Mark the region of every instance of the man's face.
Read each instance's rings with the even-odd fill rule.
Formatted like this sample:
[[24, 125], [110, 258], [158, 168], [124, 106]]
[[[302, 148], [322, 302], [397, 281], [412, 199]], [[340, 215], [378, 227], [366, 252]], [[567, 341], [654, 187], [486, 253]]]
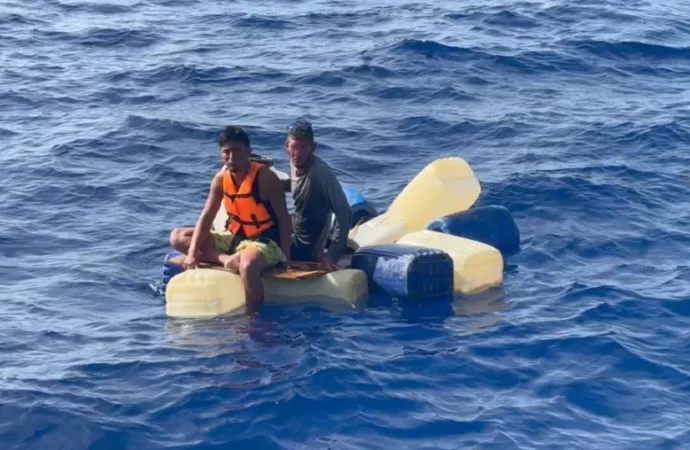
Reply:
[[315, 143], [307, 139], [302, 139], [289, 136], [286, 142], [286, 150], [289, 156], [291, 163], [297, 168], [302, 168], [307, 163], [315, 148]]
[[249, 166], [249, 162], [250, 150], [243, 143], [230, 143], [221, 147], [221, 158], [228, 169], [233, 173], [245, 171]]

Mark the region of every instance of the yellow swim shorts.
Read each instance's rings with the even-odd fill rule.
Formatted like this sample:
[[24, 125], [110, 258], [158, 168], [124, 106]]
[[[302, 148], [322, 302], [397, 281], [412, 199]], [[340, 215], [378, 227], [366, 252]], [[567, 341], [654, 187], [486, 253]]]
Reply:
[[[270, 239], [263, 238], [262, 240], [252, 239], [245, 239], [240, 241], [236, 247], [235, 252], [239, 252], [247, 248], [255, 248], [265, 257], [270, 267], [276, 265], [280, 262], [286, 261], [286, 257], [276, 242]], [[222, 253], [230, 254], [232, 247], [233, 234], [227, 231], [219, 231], [211, 230], [210, 234], [213, 239], [216, 250]]]

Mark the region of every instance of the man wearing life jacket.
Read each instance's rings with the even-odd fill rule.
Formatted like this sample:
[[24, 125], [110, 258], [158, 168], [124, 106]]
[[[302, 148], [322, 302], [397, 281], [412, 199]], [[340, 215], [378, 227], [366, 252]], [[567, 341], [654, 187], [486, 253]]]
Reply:
[[[262, 271], [281, 262], [289, 263], [292, 226], [286, 203], [282, 182], [268, 166], [250, 160], [251, 149], [249, 137], [245, 130], [236, 126], [229, 126], [221, 132], [218, 141], [224, 166], [214, 175], [206, 202], [194, 228], [184, 227], [173, 230], [170, 237], [170, 246], [187, 255], [182, 267], [189, 270], [198, 267], [200, 261], [222, 265], [241, 276], [247, 296], [247, 306], [251, 309], [263, 302]], [[229, 215], [224, 230], [211, 230], [211, 226], [222, 204]]]
[[[295, 209], [292, 219], [293, 232], [291, 252], [293, 260], [302, 261], [318, 261], [324, 269], [337, 269], [337, 262], [346, 251], [348, 234], [351, 226], [351, 209], [341, 185], [329, 165], [315, 154], [316, 144], [311, 123], [304, 119], [299, 119], [288, 126], [285, 148], [290, 160], [291, 176], [289, 180], [284, 180], [285, 191], [292, 192]], [[328, 242], [332, 216], [335, 220], [333, 238], [328, 246]]]

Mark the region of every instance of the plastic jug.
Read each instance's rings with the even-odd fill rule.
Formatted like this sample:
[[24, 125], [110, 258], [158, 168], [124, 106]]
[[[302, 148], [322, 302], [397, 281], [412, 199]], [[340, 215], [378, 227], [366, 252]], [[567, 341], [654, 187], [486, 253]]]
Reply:
[[[212, 317], [237, 311], [246, 305], [245, 293], [240, 276], [221, 269], [202, 268], [183, 272], [173, 277], [168, 284], [166, 291], [166, 312], [168, 316], [193, 318]], [[344, 269], [306, 279], [291, 280], [262, 275], [262, 281], [266, 304], [318, 304], [328, 308], [341, 309], [351, 309], [358, 308], [368, 295], [368, 280], [365, 272], [355, 269]]]
[[386, 213], [400, 218], [405, 222], [408, 233], [424, 229], [432, 221], [440, 217], [469, 209], [478, 198], [481, 191], [481, 187], [470, 166], [464, 159], [456, 157], [438, 159], [429, 164], [417, 174], [399, 194], [392, 203]]
[[489, 288], [501, 285], [503, 280], [503, 259], [501, 253], [495, 248], [480, 242], [460, 237], [429, 230], [423, 230], [407, 234], [399, 239], [397, 243], [401, 245], [412, 245], [432, 248], [445, 251], [453, 259], [454, 271], [454, 285], [455, 291], [465, 294], [479, 293]]
[[348, 247], [355, 250], [362, 247], [373, 245], [387, 244], [394, 243], [398, 239], [407, 233], [407, 227], [405, 221], [401, 218], [392, 214], [385, 213], [370, 220], [351, 229], [348, 238]]

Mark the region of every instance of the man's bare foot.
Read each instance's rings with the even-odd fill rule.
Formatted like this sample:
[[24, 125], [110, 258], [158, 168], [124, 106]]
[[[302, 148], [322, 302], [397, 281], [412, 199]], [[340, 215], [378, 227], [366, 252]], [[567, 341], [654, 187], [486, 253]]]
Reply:
[[220, 254], [218, 257], [219, 262], [223, 265], [224, 268], [236, 274], [240, 273], [239, 272], [239, 254], [228, 255], [226, 254]]

